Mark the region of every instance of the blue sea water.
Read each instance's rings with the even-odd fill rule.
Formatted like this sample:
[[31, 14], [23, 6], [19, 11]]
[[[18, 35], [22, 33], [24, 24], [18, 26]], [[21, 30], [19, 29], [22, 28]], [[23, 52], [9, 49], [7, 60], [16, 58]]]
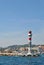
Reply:
[[0, 56], [0, 65], [44, 65], [44, 56], [34, 57], [21, 57], [9, 56]]

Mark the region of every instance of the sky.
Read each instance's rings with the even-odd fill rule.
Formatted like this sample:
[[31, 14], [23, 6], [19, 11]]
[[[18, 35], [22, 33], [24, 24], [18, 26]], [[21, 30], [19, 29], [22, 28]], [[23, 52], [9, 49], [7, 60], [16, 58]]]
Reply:
[[0, 0], [0, 47], [6, 47], [12, 45], [17, 45], [15, 44], [19, 45], [20, 43], [20, 45], [24, 44], [28, 44], [28, 31], [31, 30], [32, 30], [32, 44], [44, 44], [44, 0]]

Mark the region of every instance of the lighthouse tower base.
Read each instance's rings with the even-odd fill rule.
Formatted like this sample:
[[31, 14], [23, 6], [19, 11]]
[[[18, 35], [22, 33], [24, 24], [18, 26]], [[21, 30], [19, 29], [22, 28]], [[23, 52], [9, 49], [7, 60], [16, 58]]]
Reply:
[[32, 56], [31, 49], [32, 48], [28, 48], [28, 51], [27, 56]]

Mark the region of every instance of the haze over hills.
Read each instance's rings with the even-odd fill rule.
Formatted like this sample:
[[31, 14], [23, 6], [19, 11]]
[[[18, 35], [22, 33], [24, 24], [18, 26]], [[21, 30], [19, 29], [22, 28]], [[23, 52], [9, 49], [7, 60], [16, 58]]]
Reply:
[[[23, 45], [13, 45], [3, 48], [4, 47], [0, 47], [0, 51], [1, 49], [2, 51], [6, 49], [15, 50], [20, 49], [18, 48], [25, 47], [23, 48], [28, 47], [29, 47], [29, 44], [25, 44]], [[32, 47], [34, 47], [39, 46], [39, 45], [32, 45]], [[44, 46], [44, 45], [40, 45], [42, 46]]]

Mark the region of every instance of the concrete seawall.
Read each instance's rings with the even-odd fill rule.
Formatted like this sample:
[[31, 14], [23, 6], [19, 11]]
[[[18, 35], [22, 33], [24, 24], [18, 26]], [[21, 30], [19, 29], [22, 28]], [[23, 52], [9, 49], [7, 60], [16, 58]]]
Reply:
[[3, 55], [12, 56], [19, 55], [16, 53], [0, 53], [0, 55]]
[[0, 53], [0, 56], [22, 56], [22, 53]]

